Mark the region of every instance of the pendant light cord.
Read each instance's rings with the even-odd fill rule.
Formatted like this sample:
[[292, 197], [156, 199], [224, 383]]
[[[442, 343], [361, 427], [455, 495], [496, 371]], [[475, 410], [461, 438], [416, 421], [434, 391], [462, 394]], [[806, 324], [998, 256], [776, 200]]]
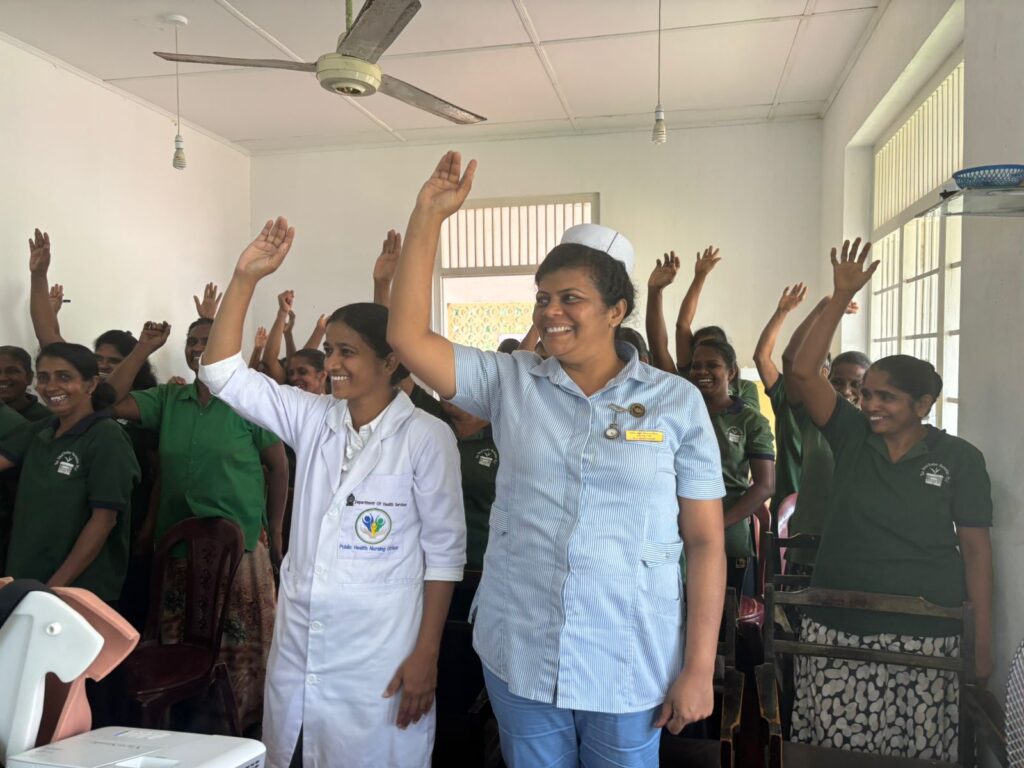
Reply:
[[660, 92], [661, 78], [661, 39], [662, 17], [662, 0], [659, 0], [658, 7], [658, 60], [657, 83], [657, 103], [661, 104]]
[[[176, 105], [177, 131], [180, 135], [180, 86], [179, 63], [176, 59], [175, 64], [176, 90]], [[175, 37], [175, 54], [178, 55], [178, 26], [175, 25], [174, 33]]]

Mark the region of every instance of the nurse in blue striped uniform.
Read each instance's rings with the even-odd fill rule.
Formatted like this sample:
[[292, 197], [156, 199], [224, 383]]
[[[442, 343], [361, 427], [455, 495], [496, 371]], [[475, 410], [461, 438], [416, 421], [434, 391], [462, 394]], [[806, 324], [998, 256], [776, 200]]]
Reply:
[[[718, 447], [702, 398], [689, 382], [638, 362], [635, 348], [614, 341], [615, 330], [633, 309], [634, 293], [625, 265], [608, 254], [621, 252], [632, 263], [632, 248], [621, 235], [604, 227], [587, 227], [576, 237], [595, 246], [564, 242], [549, 253], [536, 274], [538, 289], [533, 320], [551, 357], [545, 360], [530, 352], [498, 354], [456, 345], [430, 331], [431, 280], [441, 223], [461, 206], [471, 187], [476, 161], [462, 175], [460, 155], [448, 152], [418, 194], [393, 286], [388, 341], [411, 371], [460, 408], [490, 421], [501, 458], [482, 579], [475, 604], [475, 647], [483, 661], [489, 695], [499, 722], [503, 756], [511, 768], [539, 766], [657, 766], [660, 727], [674, 732], [709, 715], [713, 707], [712, 674], [724, 592], [723, 487]], [[684, 624], [679, 555], [686, 549], [688, 621]]]

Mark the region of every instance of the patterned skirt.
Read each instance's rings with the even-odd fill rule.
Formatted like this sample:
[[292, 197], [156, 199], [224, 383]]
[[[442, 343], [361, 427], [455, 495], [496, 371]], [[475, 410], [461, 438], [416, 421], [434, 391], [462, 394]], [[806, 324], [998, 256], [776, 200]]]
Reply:
[[[262, 721], [264, 683], [275, 618], [276, 591], [266, 532], [262, 531], [257, 545], [252, 552], [245, 552], [241, 560], [230, 592], [219, 660], [226, 663], [237, 707], [239, 721], [244, 731]], [[169, 562], [161, 624], [162, 642], [171, 643], [180, 640], [184, 608], [185, 586], [185, 560], [175, 559]]]
[[[795, 699], [792, 720], [791, 741], [888, 756], [956, 762], [959, 714], [958, 680], [952, 672], [829, 658], [804, 656], [795, 658]], [[804, 616], [801, 626], [801, 640], [831, 645], [949, 657], [959, 656], [959, 637], [923, 637], [889, 634], [861, 636], [840, 632]]]

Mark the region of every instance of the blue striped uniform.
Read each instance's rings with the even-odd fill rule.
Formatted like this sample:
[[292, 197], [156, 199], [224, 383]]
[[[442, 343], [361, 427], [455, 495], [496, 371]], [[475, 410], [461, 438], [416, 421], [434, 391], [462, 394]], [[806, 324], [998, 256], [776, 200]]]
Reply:
[[[614, 713], [638, 712], [660, 704], [681, 668], [683, 645], [678, 497], [716, 500], [724, 495], [720, 453], [701, 394], [687, 381], [639, 363], [634, 347], [619, 342], [617, 352], [627, 365], [602, 390], [587, 398], [554, 358], [543, 361], [531, 352], [495, 353], [455, 345], [457, 406], [490, 421], [501, 458], [482, 578], [475, 602], [474, 646], [486, 666], [507, 684], [512, 694], [564, 708]], [[619, 414], [616, 420], [622, 435], [611, 441], [603, 435], [616, 415], [611, 406], [643, 405], [644, 415]], [[645, 430], [649, 440], [661, 432], [662, 442], [627, 440], [627, 430]]]

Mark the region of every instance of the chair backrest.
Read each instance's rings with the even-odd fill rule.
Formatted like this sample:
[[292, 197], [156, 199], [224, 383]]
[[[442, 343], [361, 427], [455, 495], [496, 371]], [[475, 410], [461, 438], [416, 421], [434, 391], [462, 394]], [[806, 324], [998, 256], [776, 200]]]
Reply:
[[226, 614], [225, 607], [236, 572], [244, 552], [244, 540], [240, 528], [232, 521], [222, 518], [190, 518], [178, 523], [168, 530], [159, 543], [154, 556], [149, 613], [144, 637], [148, 640], [158, 639], [168, 565], [172, 558], [172, 552], [179, 544], [185, 548], [185, 602], [181, 642], [208, 648], [215, 658], [219, 650]]
[[756, 589], [756, 593], [759, 597], [764, 594], [768, 562], [769, 557], [767, 544], [770, 540], [771, 530], [771, 513], [767, 504], [763, 504], [755, 512], [753, 516], [753, 525], [755, 548], [758, 565]]

